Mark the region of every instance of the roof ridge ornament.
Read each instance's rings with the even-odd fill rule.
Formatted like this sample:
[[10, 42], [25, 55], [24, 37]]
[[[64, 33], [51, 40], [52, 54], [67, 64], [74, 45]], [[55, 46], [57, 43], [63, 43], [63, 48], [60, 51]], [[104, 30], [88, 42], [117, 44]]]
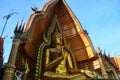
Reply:
[[33, 12], [38, 13], [38, 8], [34, 6], [35, 7], [31, 7], [32, 11], [35, 11]]
[[18, 38], [20, 38], [22, 34], [24, 29], [25, 23], [23, 23], [23, 18], [19, 26], [17, 21], [16, 27], [14, 31], [14, 38], [20, 39]]

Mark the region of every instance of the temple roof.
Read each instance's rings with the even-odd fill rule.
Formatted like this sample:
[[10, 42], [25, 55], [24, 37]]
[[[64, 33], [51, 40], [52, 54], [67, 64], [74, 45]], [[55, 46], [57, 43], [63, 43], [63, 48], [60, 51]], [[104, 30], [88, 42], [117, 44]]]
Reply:
[[120, 71], [119, 68], [120, 70], [119, 64], [120, 66], [119, 61], [118, 59], [120, 58], [112, 57], [108, 56], [104, 54], [105, 55], [102, 55], [104, 61], [106, 59], [115, 69], [116, 71]]

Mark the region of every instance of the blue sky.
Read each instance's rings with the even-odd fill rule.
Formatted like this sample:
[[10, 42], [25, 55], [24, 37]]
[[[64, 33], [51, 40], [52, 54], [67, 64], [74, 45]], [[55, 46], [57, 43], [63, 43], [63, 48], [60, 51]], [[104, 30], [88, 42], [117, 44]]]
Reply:
[[[120, 0], [66, 0], [66, 1], [76, 16], [79, 20], [83, 28], [87, 30], [94, 46], [96, 50], [98, 45], [99, 46], [100, 46], [103, 52], [105, 48], [106, 54], [110, 53], [111, 56], [114, 56], [114, 53], [116, 53], [116, 56], [120, 56], [120, 43], [119, 45], [120, 39], [120, 4]], [[34, 13], [33, 12], [31, 9], [31, 7], [38, 7], [38, 9], [41, 9], [44, 4], [50, 0], [0, 0], [0, 35], [1, 33], [6, 20], [2, 17], [8, 14], [10, 10], [14, 10], [11, 12], [17, 12], [20, 14], [15, 14], [10, 17], [7, 23], [3, 36], [7, 36], [4, 43], [4, 53], [5, 51], [4, 58], [4, 62], [7, 62], [8, 58], [11, 48], [12, 40], [13, 39], [9, 38], [13, 36], [13, 32], [17, 21], [19, 24], [23, 17], [26, 24], [29, 18], [30, 14]]]

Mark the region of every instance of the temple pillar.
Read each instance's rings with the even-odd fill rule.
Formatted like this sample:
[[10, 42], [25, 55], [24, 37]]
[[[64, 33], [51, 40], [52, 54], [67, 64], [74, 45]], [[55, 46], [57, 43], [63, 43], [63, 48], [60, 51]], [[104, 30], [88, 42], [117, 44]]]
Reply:
[[5, 69], [4, 74], [3, 80], [13, 80], [14, 72], [15, 68], [15, 64], [16, 58], [17, 53], [20, 42], [20, 40], [18, 39], [14, 39], [13, 42], [12, 47], [9, 58], [8, 62]]
[[114, 72], [115, 79], [119, 79], [115, 70], [113, 70], [113, 74]]
[[104, 66], [100, 55], [101, 53], [99, 46], [98, 49], [97, 53], [98, 57], [98, 60], [99, 62], [102, 75], [103, 80], [104, 79], [108, 79], [108, 74], [107, 74]]
[[16, 68], [15, 63], [18, 49], [20, 42], [21, 42], [20, 39], [24, 29], [23, 21], [22, 19], [20, 26], [18, 26], [18, 22], [17, 21], [16, 27], [14, 31], [14, 35], [12, 44], [12, 48], [10, 54], [7, 65], [6, 66], [4, 72], [3, 80], [13, 80], [15, 68]]

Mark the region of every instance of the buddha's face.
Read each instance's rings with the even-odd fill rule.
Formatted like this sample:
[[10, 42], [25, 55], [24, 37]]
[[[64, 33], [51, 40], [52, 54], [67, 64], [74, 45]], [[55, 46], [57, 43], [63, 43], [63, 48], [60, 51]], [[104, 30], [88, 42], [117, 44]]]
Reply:
[[61, 34], [57, 32], [57, 34], [56, 32], [53, 36], [53, 43], [56, 45], [62, 45], [62, 35]]
[[62, 38], [60, 37], [56, 37], [55, 40], [55, 44], [62, 45]]

